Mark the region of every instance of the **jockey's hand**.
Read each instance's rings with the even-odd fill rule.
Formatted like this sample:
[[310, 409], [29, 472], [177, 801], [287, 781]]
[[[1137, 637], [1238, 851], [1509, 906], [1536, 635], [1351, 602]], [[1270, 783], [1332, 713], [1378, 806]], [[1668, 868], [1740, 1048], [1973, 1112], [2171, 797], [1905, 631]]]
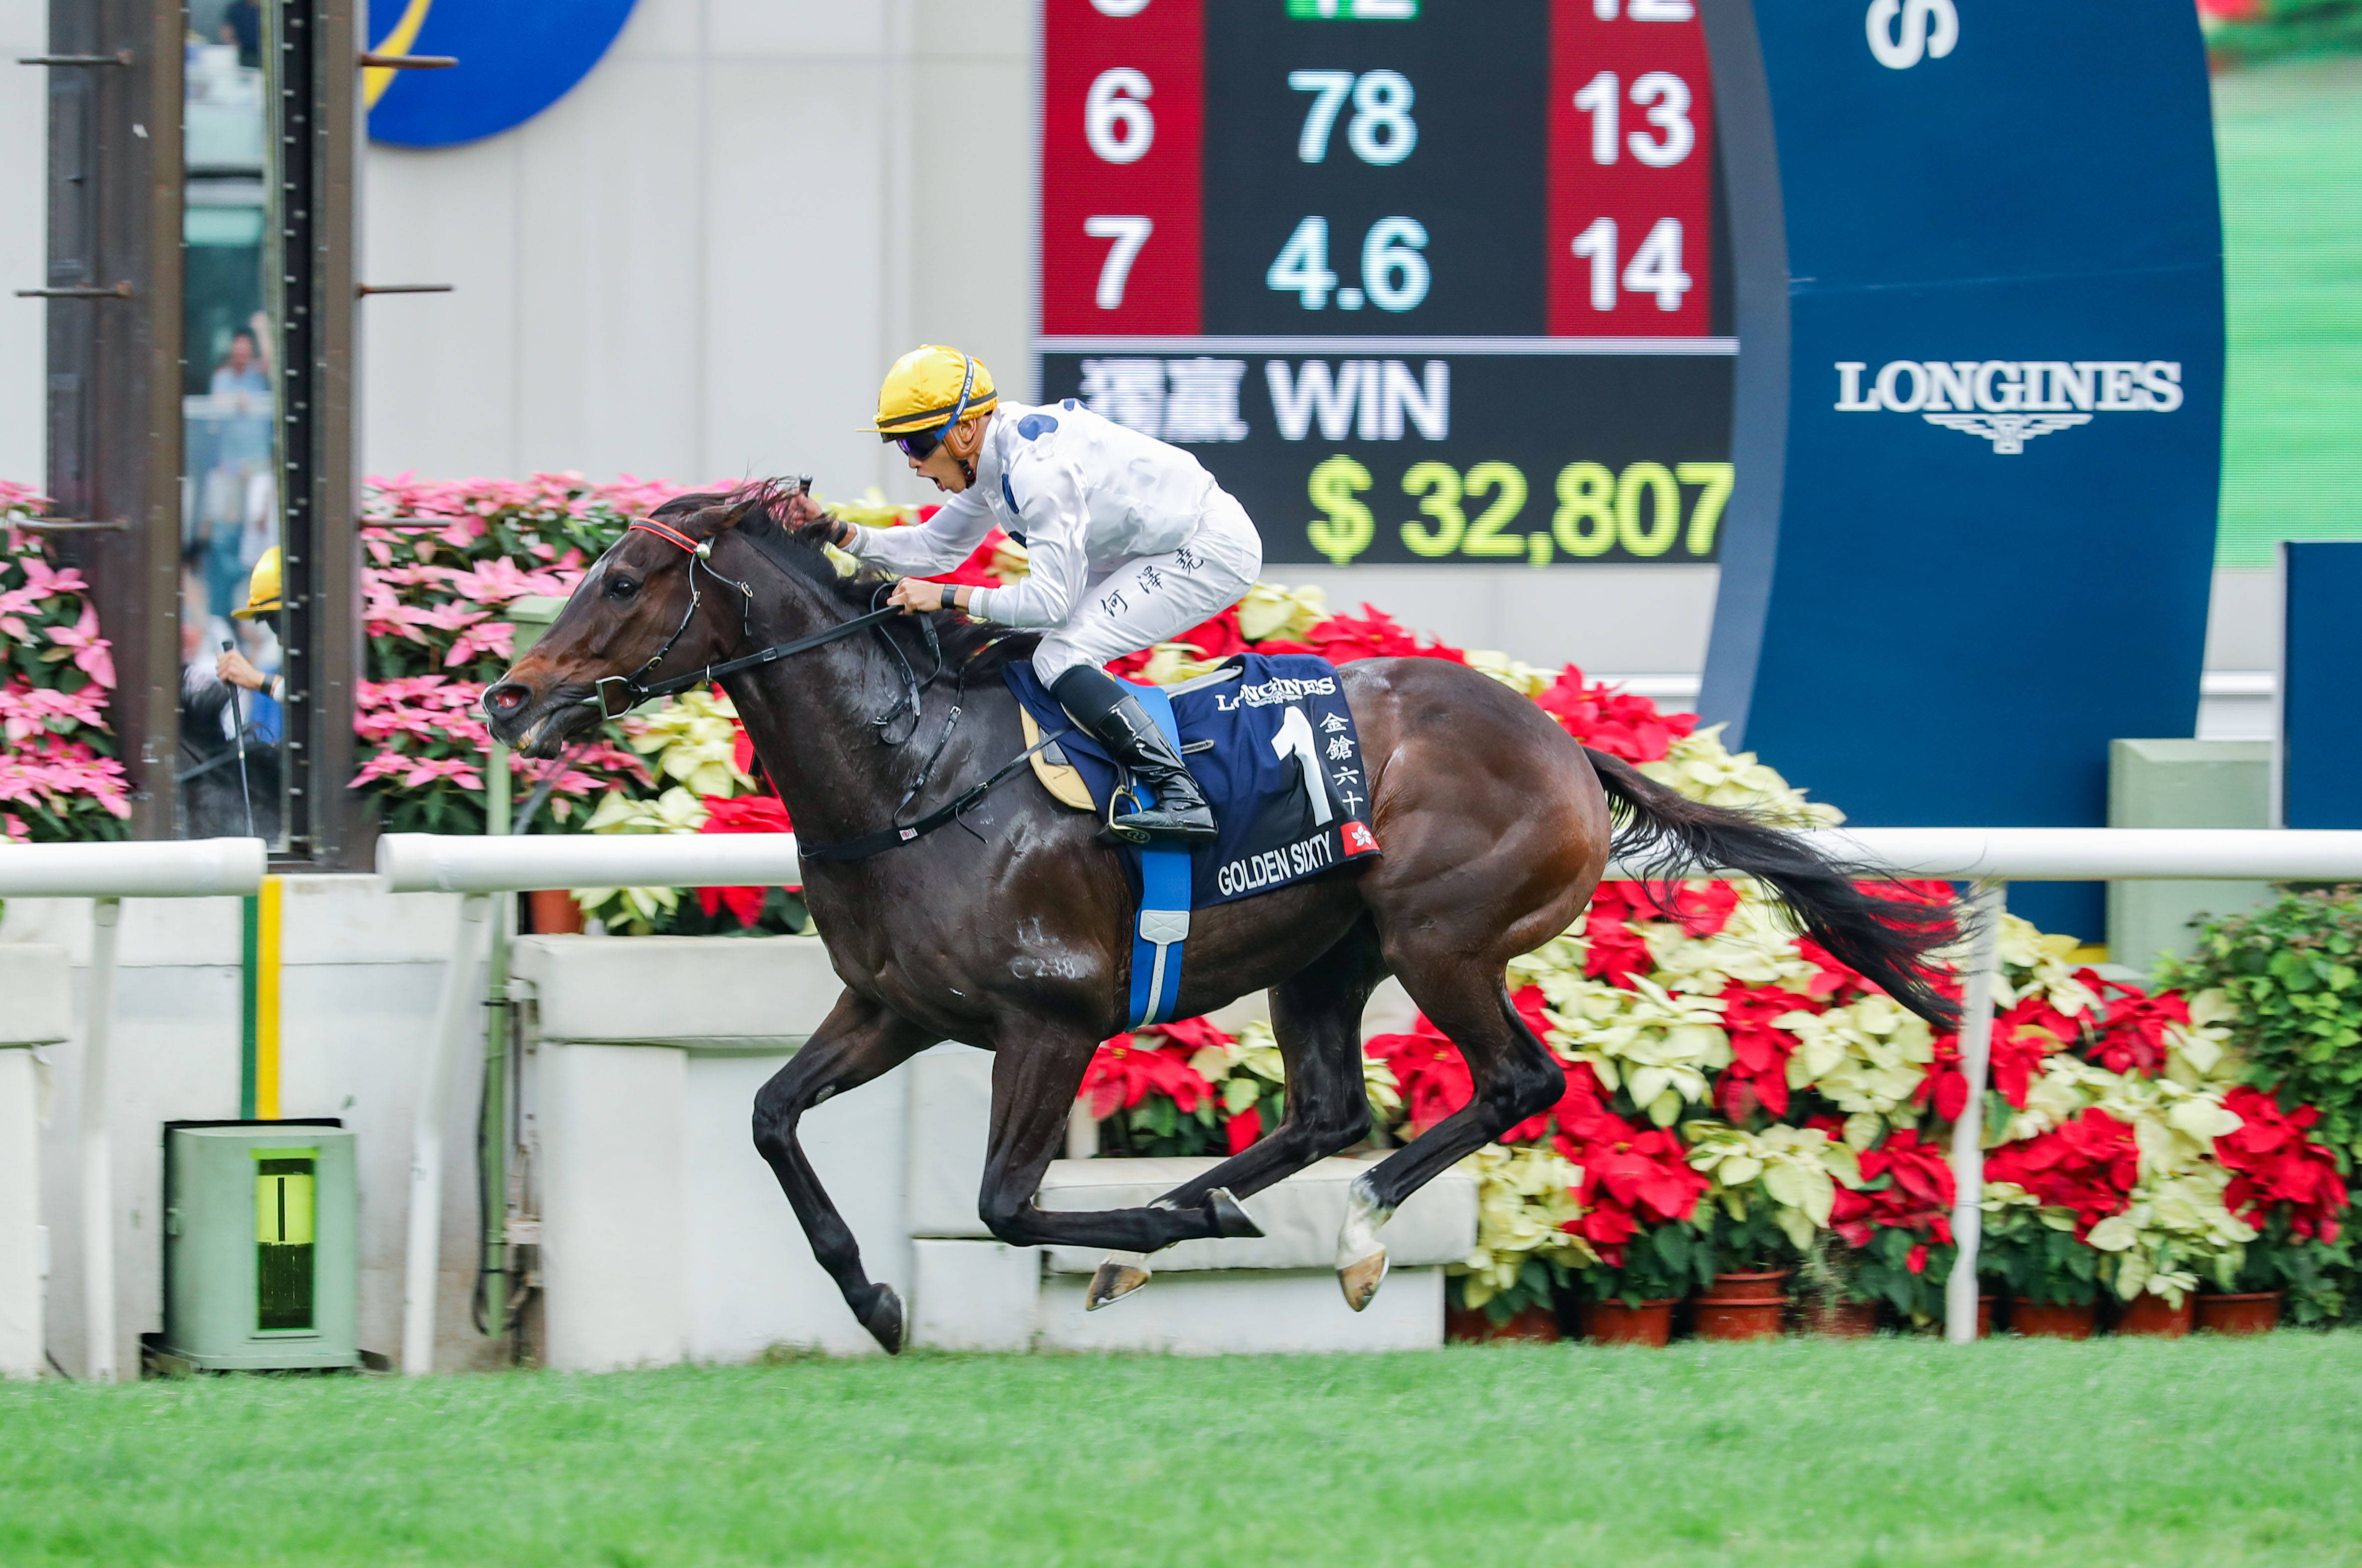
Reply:
[[788, 523], [790, 528], [799, 528], [815, 522], [826, 522], [830, 524], [828, 537], [831, 543], [843, 546], [850, 536], [850, 528], [840, 520], [833, 518], [820, 502], [807, 491], [800, 491], [789, 498], [787, 508]]
[[919, 579], [906, 577], [898, 580], [888, 601], [889, 607], [900, 607], [908, 613], [931, 612], [944, 607], [951, 591], [945, 585]]

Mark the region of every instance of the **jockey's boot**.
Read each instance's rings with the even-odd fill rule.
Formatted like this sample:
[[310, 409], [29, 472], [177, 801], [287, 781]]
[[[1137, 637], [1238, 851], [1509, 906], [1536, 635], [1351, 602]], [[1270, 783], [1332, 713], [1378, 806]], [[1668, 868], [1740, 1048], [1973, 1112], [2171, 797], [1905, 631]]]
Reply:
[[1155, 797], [1152, 806], [1112, 818], [1111, 827], [1124, 835], [1189, 844], [1212, 842], [1218, 833], [1215, 819], [1204, 795], [1173, 743], [1124, 685], [1094, 667], [1077, 667], [1060, 675], [1051, 691], [1075, 721], [1101, 742], [1116, 761]]

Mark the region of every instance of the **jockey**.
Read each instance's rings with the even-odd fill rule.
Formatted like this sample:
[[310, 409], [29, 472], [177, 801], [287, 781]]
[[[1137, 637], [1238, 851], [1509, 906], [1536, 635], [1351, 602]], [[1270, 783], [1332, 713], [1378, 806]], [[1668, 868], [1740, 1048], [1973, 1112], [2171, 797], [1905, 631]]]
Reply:
[[[875, 428], [951, 499], [922, 525], [879, 530], [832, 519], [831, 539], [863, 561], [903, 575], [889, 602], [922, 613], [948, 605], [977, 619], [1045, 631], [1032, 661], [1036, 674], [1067, 712], [1155, 794], [1154, 805], [1114, 819], [1114, 825], [1169, 841], [1205, 842], [1216, 834], [1214, 815], [1176, 749], [1128, 687], [1100, 667], [1194, 627], [1240, 602], [1258, 577], [1263, 551], [1255, 525], [1191, 454], [1112, 422], [1072, 400], [1040, 407], [1001, 403], [983, 363], [951, 348], [928, 344], [897, 359], [881, 385]], [[996, 524], [1027, 549], [1031, 575], [1012, 587], [947, 587], [920, 578], [949, 569], [971, 555]]]

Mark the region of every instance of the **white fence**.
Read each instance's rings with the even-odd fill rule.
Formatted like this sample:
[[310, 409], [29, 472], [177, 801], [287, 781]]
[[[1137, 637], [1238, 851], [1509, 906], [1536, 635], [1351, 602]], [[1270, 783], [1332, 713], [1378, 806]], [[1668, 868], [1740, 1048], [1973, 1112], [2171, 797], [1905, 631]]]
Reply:
[[88, 897], [95, 899], [89, 999], [84, 1037], [80, 1126], [84, 1312], [88, 1331], [86, 1376], [105, 1383], [116, 1377], [114, 1353], [115, 1289], [111, 1225], [113, 1208], [112, 1150], [107, 1128], [106, 1070], [114, 1021], [120, 900], [124, 898], [169, 898], [253, 895], [259, 889], [268, 861], [264, 841], [250, 838], [168, 842], [12, 845], [0, 850], [0, 897]]
[[[1805, 835], [1830, 853], [1904, 877], [1973, 882], [1978, 914], [1960, 1040], [1969, 1105], [1954, 1130], [1951, 1161], [1956, 1181], [1955, 1235], [1959, 1251], [1948, 1289], [1947, 1334], [1956, 1343], [1974, 1339], [1981, 1189], [1981, 1121], [1998, 963], [1998, 928], [2008, 881], [2171, 879], [2362, 881], [2362, 832], [2203, 829], [2005, 828], [1872, 829], [1820, 830]], [[613, 837], [578, 835], [519, 840], [391, 834], [381, 841], [378, 863], [392, 891], [442, 890], [464, 892], [476, 917], [462, 922], [462, 952], [450, 973], [467, 975], [484, 894], [556, 886], [760, 886], [793, 881], [798, 876], [793, 834]], [[432, 1076], [458, 1047], [457, 1033], [471, 1025], [465, 996], [446, 997], [444, 1043], [432, 1053]], [[413, 1205], [430, 1231], [412, 1238], [412, 1257], [433, 1259], [433, 1208]], [[421, 1344], [431, 1339], [431, 1320], [418, 1331]], [[1628, 874], [1624, 867], [1610, 866], [1610, 878]]]
[[[1812, 835], [1826, 848], [1903, 876], [1973, 882], [1981, 919], [1972, 954], [1960, 1052], [1971, 1091], [1951, 1150], [1959, 1193], [1954, 1226], [1960, 1248], [1948, 1301], [1948, 1331], [1954, 1340], [1972, 1338], [1981, 1171], [1980, 1115], [1987, 1073], [1999, 917], [2009, 880], [2191, 879], [2362, 881], [2362, 833], [2280, 830], [2006, 829], [1834, 829]], [[498, 838], [389, 835], [380, 842], [379, 869], [391, 892], [443, 890], [464, 894], [455, 961], [447, 971], [437, 1028], [427, 1044], [414, 1136], [403, 1335], [405, 1371], [426, 1371], [433, 1342], [443, 1130], [436, 1111], [448, 1097], [450, 1066], [480, 1022], [472, 989], [490, 894], [549, 887], [774, 885], [799, 879], [793, 834]], [[19, 845], [0, 848], [0, 897], [94, 897], [92, 989], [84, 1051], [81, 1126], [85, 1313], [93, 1323], [91, 1375], [103, 1381], [116, 1375], [107, 1332], [115, 1296], [106, 1236], [113, 1204], [104, 1090], [113, 1010], [116, 931], [121, 899], [252, 895], [265, 870], [265, 845], [252, 839], [149, 844]]]

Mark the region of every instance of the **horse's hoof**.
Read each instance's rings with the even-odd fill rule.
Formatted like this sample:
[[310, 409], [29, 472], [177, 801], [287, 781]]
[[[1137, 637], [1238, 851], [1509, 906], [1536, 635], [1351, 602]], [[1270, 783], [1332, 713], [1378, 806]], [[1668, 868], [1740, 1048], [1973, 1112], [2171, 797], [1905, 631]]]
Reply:
[[1352, 1263], [1341, 1265], [1338, 1271], [1340, 1284], [1347, 1304], [1357, 1313], [1364, 1309], [1375, 1295], [1388, 1270], [1388, 1254], [1382, 1245], [1373, 1253]]
[[1216, 1187], [1208, 1194], [1207, 1202], [1216, 1226], [1216, 1234], [1226, 1238], [1262, 1238], [1265, 1233], [1227, 1188]]
[[1347, 1212], [1339, 1240], [1336, 1265], [1341, 1288], [1349, 1307], [1356, 1312], [1365, 1309], [1387, 1273], [1387, 1253], [1376, 1238], [1378, 1230], [1390, 1219], [1395, 1209], [1378, 1200], [1368, 1173], [1363, 1174], [1349, 1187]]
[[1153, 1276], [1142, 1253], [1119, 1253], [1110, 1255], [1098, 1265], [1087, 1290], [1086, 1311], [1095, 1311], [1130, 1294], [1148, 1283]]
[[862, 1325], [889, 1354], [899, 1354], [904, 1345], [905, 1318], [903, 1306], [898, 1295], [889, 1286], [878, 1285], [867, 1307], [857, 1315]]

